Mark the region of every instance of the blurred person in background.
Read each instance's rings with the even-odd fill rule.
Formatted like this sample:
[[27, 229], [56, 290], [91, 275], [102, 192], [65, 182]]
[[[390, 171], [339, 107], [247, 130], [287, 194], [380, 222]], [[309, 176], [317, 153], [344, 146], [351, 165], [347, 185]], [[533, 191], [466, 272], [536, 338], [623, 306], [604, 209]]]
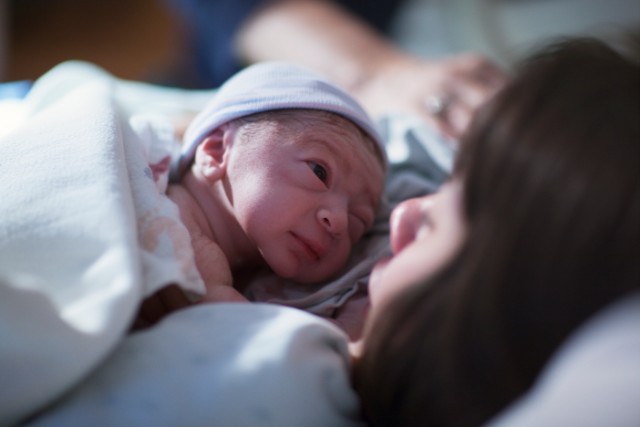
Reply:
[[190, 38], [193, 62], [189, 68], [187, 83], [196, 87], [216, 87], [240, 67], [259, 61], [270, 60], [286, 60], [299, 63], [324, 74], [354, 95], [374, 117], [387, 113], [406, 113], [420, 116], [449, 138], [458, 139], [465, 129], [474, 110], [500, 87], [506, 79], [504, 71], [484, 57], [473, 54], [462, 54], [448, 58], [433, 60], [423, 59], [404, 51], [386, 36], [393, 18], [404, 2], [389, 0], [366, 2], [351, 0], [280, 0], [272, 1], [250, 0], [168, 0], [182, 12]]

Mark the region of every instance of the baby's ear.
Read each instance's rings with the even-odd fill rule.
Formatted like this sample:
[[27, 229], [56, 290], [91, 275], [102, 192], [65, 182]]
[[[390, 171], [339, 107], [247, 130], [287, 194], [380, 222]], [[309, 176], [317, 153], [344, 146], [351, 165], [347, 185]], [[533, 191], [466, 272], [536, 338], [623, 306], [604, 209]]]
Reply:
[[212, 182], [220, 180], [225, 173], [229, 149], [233, 140], [232, 133], [233, 131], [231, 127], [224, 124], [206, 136], [196, 149], [195, 160], [195, 165], [206, 179]]

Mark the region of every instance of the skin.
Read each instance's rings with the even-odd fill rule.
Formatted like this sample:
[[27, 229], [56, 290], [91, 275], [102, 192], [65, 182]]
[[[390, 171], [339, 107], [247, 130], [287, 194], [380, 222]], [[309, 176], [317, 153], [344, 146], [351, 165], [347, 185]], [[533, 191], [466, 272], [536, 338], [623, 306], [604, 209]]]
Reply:
[[247, 135], [233, 123], [223, 125], [207, 137], [197, 149], [194, 164], [180, 183], [169, 187], [167, 195], [179, 206], [181, 216], [191, 235], [198, 267], [207, 287], [206, 301], [244, 300], [232, 286], [234, 272], [268, 265], [279, 276], [303, 283], [329, 279], [338, 273], [346, 263], [352, 247], [372, 225], [383, 186], [384, 169], [370, 145], [364, 142], [361, 132], [348, 121], [319, 117], [284, 126], [275, 121], [260, 125], [260, 131]]
[[[455, 179], [443, 185], [439, 191], [432, 195], [407, 200], [398, 205], [393, 211], [390, 220], [390, 238], [393, 256], [378, 262], [374, 268], [369, 281], [369, 307], [368, 319], [381, 313], [386, 302], [410, 286], [433, 276], [452, 258], [462, 245], [466, 232], [461, 210], [461, 184]], [[352, 345], [352, 352], [355, 357], [360, 354], [362, 339]]]

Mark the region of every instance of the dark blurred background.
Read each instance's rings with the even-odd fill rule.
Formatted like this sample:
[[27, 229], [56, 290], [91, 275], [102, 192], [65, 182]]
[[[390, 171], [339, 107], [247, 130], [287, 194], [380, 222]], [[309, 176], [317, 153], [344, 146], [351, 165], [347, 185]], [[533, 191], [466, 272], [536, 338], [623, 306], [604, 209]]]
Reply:
[[[71, 59], [80, 59], [93, 62], [120, 78], [189, 87], [189, 71], [184, 64], [190, 63], [186, 27], [175, 5], [184, 0], [0, 0], [0, 81], [33, 80], [60, 62]], [[407, 0], [397, 17], [392, 37], [407, 50], [422, 56], [438, 56], [470, 50], [480, 52], [507, 67], [525, 54], [532, 46], [557, 35], [580, 34], [614, 37], [623, 29], [640, 29], [640, 0]]]
[[35, 79], [60, 62], [71, 59], [82, 59], [96, 63], [121, 78], [154, 81], [162, 81], [180, 59], [179, 55], [183, 42], [179, 22], [174, 11], [169, 9], [164, 1], [154, 0], [0, 0], [0, 81], [25, 80]]

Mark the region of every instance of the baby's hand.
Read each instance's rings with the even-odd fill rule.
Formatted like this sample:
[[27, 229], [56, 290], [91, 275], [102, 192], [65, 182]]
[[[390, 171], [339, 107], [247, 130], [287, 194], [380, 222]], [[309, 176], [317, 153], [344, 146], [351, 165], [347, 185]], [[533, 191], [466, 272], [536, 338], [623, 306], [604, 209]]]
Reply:
[[203, 298], [201, 302], [203, 303], [224, 302], [249, 302], [240, 292], [231, 286], [227, 285], [213, 285], [207, 284], [207, 293]]

